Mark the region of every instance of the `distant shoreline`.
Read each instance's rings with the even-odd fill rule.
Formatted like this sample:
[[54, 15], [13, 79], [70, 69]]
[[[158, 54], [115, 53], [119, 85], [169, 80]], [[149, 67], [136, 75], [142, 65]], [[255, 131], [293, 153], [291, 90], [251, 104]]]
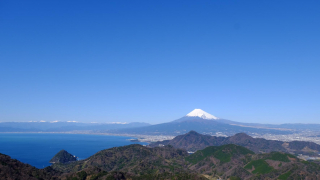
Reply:
[[105, 133], [101, 133], [83, 132], [43, 132], [39, 131], [41, 132], [0, 132], [0, 133], [13, 134], [31, 133], [32, 134], [80, 134], [93, 135], [112, 136], [120, 136], [124, 137], [133, 138], [137, 139], [137, 142], [144, 142], [148, 143], [160, 141], [166, 140], [170, 140], [174, 138], [176, 136], [160, 135], [162, 136], [156, 135], [148, 135], [130, 134], [121, 134]]

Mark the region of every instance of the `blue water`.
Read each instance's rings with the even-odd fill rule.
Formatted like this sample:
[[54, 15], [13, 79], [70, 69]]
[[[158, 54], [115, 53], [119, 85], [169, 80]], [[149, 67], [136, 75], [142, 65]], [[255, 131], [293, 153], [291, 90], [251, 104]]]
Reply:
[[[85, 159], [99, 151], [105, 149], [132, 144], [136, 144], [138, 142], [132, 142], [128, 141], [129, 137], [114, 136], [96, 135], [74, 134], [53, 134], [31, 133], [0, 133], [0, 153], [8, 155], [12, 158], [16, 159], [22, 162], [27, 163], [38, 168], [43, 168], [50, 165], [49, 160], [58, 152], [63, 149], [74, 155], [75, 155], [81, 159]], [[141, 144], [147, 144], [145, 143], [138, 143]]]

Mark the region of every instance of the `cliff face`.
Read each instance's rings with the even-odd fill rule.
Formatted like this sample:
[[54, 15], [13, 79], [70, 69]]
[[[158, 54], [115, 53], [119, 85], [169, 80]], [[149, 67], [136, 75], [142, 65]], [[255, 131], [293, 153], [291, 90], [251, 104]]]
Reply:
[[77, 161], [77, 158], [71, 154], [64, 150], [62, 150], [58, 152], [50, 161], [50, 163], [66, 163], [70, 162]]

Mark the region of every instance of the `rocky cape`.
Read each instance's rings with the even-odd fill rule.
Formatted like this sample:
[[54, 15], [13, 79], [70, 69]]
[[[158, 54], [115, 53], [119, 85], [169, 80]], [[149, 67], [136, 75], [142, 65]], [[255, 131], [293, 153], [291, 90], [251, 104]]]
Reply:
[[67, 163], [75, 161], [77, 161], [77, 157], [71, 154], [64, 150], [59, 151], [49, 162], [52, 163]]

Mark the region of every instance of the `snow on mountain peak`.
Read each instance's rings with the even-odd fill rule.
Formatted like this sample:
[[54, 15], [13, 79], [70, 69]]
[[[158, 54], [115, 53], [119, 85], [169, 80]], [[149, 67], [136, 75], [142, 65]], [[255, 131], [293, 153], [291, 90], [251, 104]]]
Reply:
[[192, 117], [199, 117], [205, 119], [215, 119], [215, 120], [219, 119], [219, 118], [212, 115], [200, 109], [195, 109], [188, 114], [185, 116]]

